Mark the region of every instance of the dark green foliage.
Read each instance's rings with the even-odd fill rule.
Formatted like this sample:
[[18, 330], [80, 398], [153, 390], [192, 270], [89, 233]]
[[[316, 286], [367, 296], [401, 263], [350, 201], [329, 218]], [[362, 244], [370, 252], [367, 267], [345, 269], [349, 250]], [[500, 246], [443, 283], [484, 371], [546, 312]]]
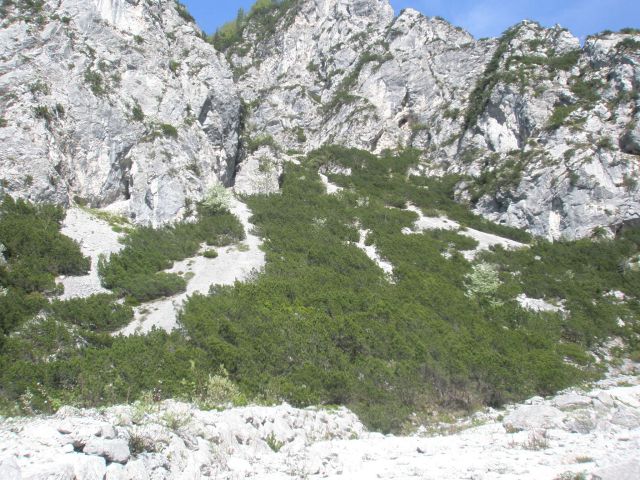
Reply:
[[508, 50], [510, 42], [515, 38], [518, 27], [514, 27], [504, 32], [500, 38], [498, 47], [486, 68], [482, 76], [477, 83], [469, 98], [469, 104], [465, 116], [465, 123], [466, 129], [474, 126], [478, 118], [488, 103], [491, 93], [499, 81], [498, 71], [503, 57]]
[[135, 103], [131, 110], [132, 112], [132, 116], [133, 120], [140, 122], [144, 121], [145, 117], [144, 113], [141, 107], [138, 103]]
[[[15, 20], [19, 20], [38, 25], [42, 25], [47, 21], [44, 12], [45, 0], [4, 0], [0, 6], [0, 19], [11, 18]], [[10, 17], [10, 12], [14, 14]]]
[[303, 128], [298, 126], [295, 130], [296, 139], [298, 143], [305, 143], [307, 140], [307, 138]]
[[194, 18], [188, 11], [185, 5], [178, 1], [176, 1], [176, 10], [178, 14], [181, 18], [187, 22], [191, 23], [195, 23], [195, 19]]
[[252, 138], [247, 139], [246, 143], [246, 147], [249, 153], [253, 153], [263, 146], [268, 146], [275, 150], [279, 150], [279, 147], [272, 136], [267, 134], [263, 134]]
[[581, 50], [574, 50], [562, 55], [540, 56], [515, 56], [510, 58], [508, 62], [517, 62], [524, 65], [534, 65], [545, 66], [553, 73], [560, 71], [569, 71], [577, 64], [581, 54]]
[[[376, 429], [398, 429], [407, 414], [425, 408], [465, 409], [481, 403], [498, 404], [537, 392], [545, 395], [588, 375], [589, 369], [578, 369], [564, 362], [565, 356], [586, 367], [591, 363], [583, 348], [617, 331], [615, 316], [620, 313], [603, 294], [606, 283], [619, 286], [624, 282], [599, 273], [603, 270], [617, 276], [614, 263], [636, 248], [632, 241], [619, 251], [620, 242], [594, 245], [595, 250], [579, 248], [567, 258], [564, 245], [552, 252], [554, 244], [541, 243], [517, 253], [499, 251], [484, 254], [486, 261], [500, 265], [499, 305], [467, 298], [464, 278], [471, 268], [458, 253], [446, 260], [441, 254], [447, 250], [473, 248], [473, 242], [452, 232], [426, 232], [418, 236], [399, 233], [416, 219], [413, 213], [397, 209], [409, 200], [425, 209], [441, 210], [451, 216], [464, 217], [449, 197], [455, 178], [441, 184], [432, 179], [406, 179], [407, 168], [417, 160], [413, 152], [379, 158], [361, 151], [330, 147], [311, 154], [306, 166], [287, 165], [282, 195], [249, 197], [255, 224], [266, 238], [267, 268], [253, 283], [217, 289], [212, 297], [195, 296], [188, 302], [181, 320], [194, 344], [225, 366], [246, 391], [256, 394], [267, 389], [295, 404], [346, 403]], [[512, 300], [524, 288], [515, 272], [528, 270], [533, 289], [523, 291], [531, 296], [553, 298], [564, 292], [581, 312], [567, 322], [558, 314], [535, 314], [520, 310]], [[386, 283], [380, 270], [354, 246], [348, 245], [359, 237], [351, 226], [357, 221], [372, 232], [366, 243], [374, 243], [379, 252], [394, 265], [395, 284]], [[352, 168], [352, 176], [331, 175], [331, 179], [345, 189], [341, 195], [327, 196], [315, 173], [320, 166], [329, 164]], [[577, 284], [570, 286], [564, 276], [575, 263]], [[579, 258], [606, 257], [595, 269]], [[540, 268], [533, 258], [542, 255]], [[552, 288], [561, 281], [563, 291]], [[514, 258], [528, 259], [516, 265]], [[545, 275], [548, 263], [555, 264]], [[597, 307], [590, 301], [596, 295]]]
[[155, 229], [148, 227], [140, 227], [131, 232], [124, 240], [125, 248], [120, 252], [112, 255], [107, 263], [103, 258], [98, 265], [104, 287], [115, 290], [119, 295], [130, 296], [141, 302], [175, 294], [184, 291], [187, 283], [180, 275], [161, 272], [172, 266], [173, 262], [195, 255], [203, 242], [213, 245], [225, 245], [245, 238], [242, 227], [234, 216], [226, 212], [211, 213], [200, 208], [200, 220], [194, 224], [186, 223]]
[[[0, 346], [0, 405], [15, 401], [28, 390], [34, 395], [30, 409], [47, 412], [62, 402], [86, 407], [133, 400], [151, 389], [161, 398], [188, 396], [223, 364], [247, 397], [265, 394], [300, 406], [312, 404], [346, 404], [360, 414], [370, 427], [386, 431], [400, 430], [411, 413], [430, 415], [434, 410], [465, 411], [484, 405], [496, 405], [537, 394], [546, 395], [599, 374], [586, 350], [613, 336], [625, 337], [638, 352], [640, 304], [635, 300], [620, 302], [607, 295], [610, 290], [621, 290], [630, 300], [640, 296], [640, 272], [617, 268], [640, 251], [640, 230], [628, 228], [615, 240], [548, 243], [539, 239], [520, 251], [484, 251], [476, 261], [494, 265], [500, 281], [490, 298], [468, 295], [468, 279], [473, 267], [459, 252], [474, 247], [475, 242], [453, 231], [431, 231], [407, 235], [401, 233], [418, 218], [404, 207], [410, 201], [428, 214], [442, 214], [480, 230], [500, 232], [504, 228], [481, 219], [453, 201], [453, 191], [460, 178], [429, 179], [408, 176], [409, 168], [417, 163], [419, 153], [411, 150], [379, 157], [357, 150], [328, 146], [309, 155], [302, 165], [286, 164], [282, 194], [247, 197], [257, 231], [263, 236], [267, 262], [264, 272], [247, 282], [213, 289], [211, 296], [195, 295], [188, 301], [180, 317], [184, 331], [170, 334], [153, 330], [148, 336], [114, 337], [101, 332], [113, 331], [130, 319], [130, 309], [115, 304], [110, 296], [47, 305], [42, 295], [9, 287], [9, 295], [0, 296], [0, 307], [14, 318], [4, 330], [16, 332]], [[102, 275], [120, 285], [153, 283], [153, 277], [176, 259], [195, 254], [203, 243], [218, 244], [243, 237], [239, 222], [226, 212], [207, 215], [201, 207], [199, 223], [133, 231], [125, 242], [124, 250], [102, 265]], [[513, 299], [519, 294], [565, 303], [567, 315], [523, 311]], [[356, 245], [360, 229], [370, 230], [365, 242], [394, 265], [393, 282]], [[330, 180], [344, 188], [339, 194], [327, 195], [317, 173], [320, 167], [350, 167], [352, 175], [329, 174]], [[43, 320], [24, 322], [40, 310], [49, 317]]]
[[47, 124], [51, 122], [53, 119], [53, 115], [49, 108], [47, 106], [43, 105], [39, 105], [34, 108], [34, 114], [36, 118], [44, 120]]
[[8, 121], [5, 118], [1, 117], [0, 118], [0, 128], [3, 128], [7, 126], [8, 125]]
[[601, 96], [599, 90], [603, 86], [600, 80], [586, 80], [582, 78], [574, 78], [571, 87], [571, 91], [576, 95], [577, 101], [572, 104], [565, 104], [557, 105], [547, 123], [546, 130], [555, 130], [564, 125], [568, 117], [575, 111], [579, 109], [591, 109], [600, 100]]
[[106, 294], [100, 295], [94, 295], [85, 299], [76, 299], [65, 301], [53, 301], [47, 308], [50, 316], [64, 323], [77, 326], [85, 330], [97, 332], [112, 332], [128, 324], [133, 318], [133, 312], [130, 306], [115, 303], [116, 297]]
[[571, 91], [577, 96], [582, 104], [592, 104], [596, 102], [600, 99], [600, 95], [597, 90], [603, 86], [599, 80], [594, 80], [586, 81], [582, 79], [577, 79], [571, 87]]
[[77, 243], [59, 233], [60, 225], [64, 216], [62, 208], [49, 205], [34, 206], [21, 200], [15, 201], [6, 195], [0, 206], [0, 241], [6, 248], [5, 256], [8, 265], [0, 268], [0, 285], [16, 288], [28, 293], [50, 291], [54, 289], [54, 277], [60, 275], [78, 275], [86, 273], [90, 266], [90, 260], [81, 254]]
[[555, 107], [554, 111], [548, 121], [546, 126], [547, 130], [555, 130], [564, 124], [566, 120], [578, 107], [575, 105], [560, 105]]
[[636, 53], [640, 52], [640, 41], [630, 38], [625, 38], [616, 46], [619, 51], [623, 52]]
[[46, 303], [45, 297], [38, 293], [34, 293], [28, 294], [21, 289], [13, 287], [5, 289], [7, 290], [5, 295], [0, 296], [0, 311], [2, 314], [0, 317], [0, 350], [4, 342], [5, 337], [26, 320], [32, 317], [40, 311]]
[[103, 96], [106, 92], [106, 88], [105, 84], [104, 79], [101, 73], [94, 71], [87, 67], [84, 74], [84, 81], [88, 84], [90, 89], [94, 95], [99, 96]]
[[[471, 94], [465, 118], [466, 129], [474, 126], [478, 117], [485, 109], [489, 101], [491, 93], [500, 81], [511, 83], [519, 83], [524, 86], [531, 82], [524, 67], [531, 66], [544, 66], [552, 74], [561, 71], [569, 71], [577, 64], [581, 54], [581, 50], [574, 50], [561, 55], [551, 54], [547, 56], [538, 55], [520, 56], [511, 56], [506, 59], [505, 66], [501, 69], [501, 64], [508, 51], [510, 42], [514, 39], [520, 26], [516, 26], [506, 31], [499, 40], [498, 48]], [[522, 67], [514, 72], [509, 68], [514, 62]]]
[[298, 0], [257, 0], [247, 15], [241, 8], [235, 20], [227, 23], [218, 29], [209, 39], [216, 49], [220, 51], [228, 54], [233, 50], [237, 49], [242, 41], [245, 29], [250, 28], [252, 33], [257, 36], [257, 43], [263, 42], [267, 38], [275, 33], [277, 23], [282, 17], [290, 12], [292, 8], [296, 6]]
[[216, 258], [218, 257], [218, 253], [217, 251], [213, 249], [209, 249], [204, 252], [203, 255], [205, 258], [209, 258], [211, 259]]
[[181, 63], [175, 60], [171, 60], [169, 63], [169, 69], [170, 69], [172, 73], [176, 74], [180, 68]]
[[177, 128], [172, 125], [168, 124], [160, 124], [159, 127], [161, 132], [163, 136], [171, 138], [177, 138], [178, 136], [178, 132]]
[[5, 290], [0, 296], [0, 348], [4, 341], [4, 337], [40, 311], [46, 303], [44, 294], [55, 291], [55, 276], [60, 275], [75, 275], [87, 273], [91, 260], [82, 256], [79, 247], [75, 242], [59, 233], [60, 225], [64, 215], [61, 208], [48, 205], [34, 206], [22, 200], [15, 201], [6, 195], [0, 205], [0, 242], [4, 247], [3, 257], [7, 263], [3, 265], [0, 261], [0, 290]]
[[[134, 401], [142, 392], [154, 390], [163, 398], [176, 398], [191, 390], [190, 385], [204, 381], [206, 371], [214, 371], [217, 367], [197, 349], [190, 346], [177, 334], [170, 335], [156, 330], [145, 336], [119, 337], [85, 335], [86, 345], [82, 349], [67, 350], [63, 356], [53, 356], [46, 361], [26, 357], [19, 353], [15, 356], [10, 352], [0, 354], [0, 384], [2, 388], [2, 398], [7, 401], [16, 401], [27, 389], [33, 393], [32, 407], [36, 411], [50, 412], [62, 404], [81, 406], [85, 407]], [[67, 334], [50, 324], [46, 328], [55, 333], [55, 338], [63, 340]], [[47, 345], [41, 345], [42, 351], [55, 346], [52, 341]]]
[[488, 169], [484, 169], [478, 178], [473, 180], [473, 188], [472, 203], [476, 203], [481, 197], [487, 194], [492, 195], [513, 189], [517, 187], [521, 180], [525, 165], [525, 161], [522, 158], [518, 159], [510, 158], [494, 170], [490, 171]]
[[333, 111], [341, 105], [352, 103], [360, 98], [349, 93], [352, 89], [357, 81], [364, 66], [369, 63], [378, 63], [379, 65], [393, 58], [390, 54], [382, 55], [367, 51], [362, 54], [349, 74], [345, 76], [336, 90], [331, 100], [322, 107], [324, 112], [328, 113]]

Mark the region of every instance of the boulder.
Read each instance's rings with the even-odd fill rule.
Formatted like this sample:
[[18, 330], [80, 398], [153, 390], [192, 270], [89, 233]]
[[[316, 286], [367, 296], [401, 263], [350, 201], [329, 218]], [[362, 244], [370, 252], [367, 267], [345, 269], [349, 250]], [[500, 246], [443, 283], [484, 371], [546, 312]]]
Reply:
[[122, 464], [111, 463], [106, 469], [104, 480], [127, 480], [127, 477], [125, 473], [125, 468]]
[[73, 465], [76, 480], [103, 480], [106, 473], [106, 463], [104, 458], [100, 457], [74, 454]]
[[542, 429], [561, 428], [563, 425], [564, 414], [557, 408], [545, 405], [523, 405], [508, 415], [503, 422], [504, 427], [508, 430], [533, 430]]
[[640, 413], [636, 410], [624, 407], [619, 407], [613, 414], [610, 421], [613, 424], [630, 430], [640, 428]]
[[638, 480], [640, 477], [640, 461], [636, 460], [633, 460], [626, 463], [622, 463], [597, 470], [592, 477], [593, 480]]
[[571, 393], [563, 394], [556, 397], [553, 401], [554, 406], [561, 410], [570, 410], [583, 407], [587, 407], [591, 405], [592, 401], [590, 397], [576, 393], [572, 392]]
[[85, 445], [83, 449], [83, 453], [90, 455], [96, 455], [104, 458], [108, 461], [124, 464], [130, 459], [130, 451], [127, 441], [120, 439], [91, 438]]
[[0, 459], [0, 479], [5, 480], [22, 480], [21, 470], [16, 461], [15, 457], [11, 456], [12, 457], [4, 458]]
[[73, 464], [62, 462], [53, 462], [40, 465], [35, 465], [28, 469], [25, 468], [23, 472], [23, 480], [76, 480]]

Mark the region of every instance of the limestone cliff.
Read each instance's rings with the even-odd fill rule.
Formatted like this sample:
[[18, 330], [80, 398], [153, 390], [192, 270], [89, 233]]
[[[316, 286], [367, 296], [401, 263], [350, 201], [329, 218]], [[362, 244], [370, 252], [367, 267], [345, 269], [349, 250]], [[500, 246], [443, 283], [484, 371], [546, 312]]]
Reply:
[[396, 17], [387, 0], [285, 0], [253, 11], [239, 24], [234, 38], [217, 44], [220, 54], [205, 40], [182, 6], [170, 0], [50, 0], [41, 3], [21, 1], [5, 2], [0, 32], [0, 97], [3, 185], [9, 192], [34, 199], [67, 203], [74, 198], [100, 207], [114, 204], [140, 222], [158, 224], [181, 216], [185, 203], [200, 197], [208, 185], [219, 180], [243, 193], [277, 191], [283, 162], [326, 144], [340, 144], [374, 151], [411, 147], [421, 150], [421, 165], [412, 173], [424, 175], [461, 174], [457, 197], [485, 217], [555, 239], [614, 233], [617, 228], [640, 217], [638, 178], [640, 77], [640, 33], [633, 29], [589, 37], [583, 45], [562, 27], [544, 28], [534, 22], [521, 22], [497, 39], [479, 39], [439, 18], [429, 18], [409, 8]]
[[331, 142], [376, 151], [414, 146], [423, 152], [420, 173], [429, 175], [456, 174], [470, 175], [474, 179], [460, 185], [460, 198], [486, 217], [552, 238], [573, 238], [591, 235], [597, 226], [611, 227], [610, 234], [624, 222], [638, 218], [637, 165], [640, 133], [637, 126], [640, 71], [640, 36], [633, 30], [590, 37], [582, 47], [578, 39], [559, 26], [547, 29], [528, 21], [514, 26], [498, 39], [475, 40], [471, 35], [439, 18], [428, 18], [409, 8], [395, 18], [387, 0], [320, 0], [283, 3], [272, 15], [278, 22], [265, 38], [265, 15], [248, 18], [239, 41], [224, 49], [238, 79], [238, 88], [250, 107], [247, 122], [247, 136], [258, 141], [269, 138], [284, 151], [305, 152]]
[[238, 147], [240, 104], [227, 62], [205, 41], [187, 13], [172, 0], [54, 0], [3, 2], [0, 29], [0, 114], [3, 126], [0, 130], [0, 176], [7, 191], [36, 201], [51, 201], [66, 204], [73, 200], [100, 207], [116, 204], [119, 210], [141, 223], [159, 224], [181, 216], [188, 198], [197, 199], [208, 185], [219, 180], [232, 183]]

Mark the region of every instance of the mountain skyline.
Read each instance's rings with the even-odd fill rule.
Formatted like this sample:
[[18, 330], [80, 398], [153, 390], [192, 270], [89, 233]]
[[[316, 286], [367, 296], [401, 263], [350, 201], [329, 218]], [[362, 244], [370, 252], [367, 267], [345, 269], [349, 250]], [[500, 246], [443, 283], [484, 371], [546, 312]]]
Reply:
[[[518, 0], [506, 3], [498, 0], [450, 0], [389, 0], [397, 14], [404, 8], [413, 8], [428, 16], [442, 16], [455, 25], [465, 28], [477, 38], [498, 36], [507, 28], [524, 19], [535, 20], [546, 26], [558, 24], [569, 29], [583, 41], [588, 35], [597, 33], [607, 29], [616, 31], [626, 27], [640, 27], [640, 4], [629, 0], [566, 0], [560, 4], [551, 0], [542, 0], [535, 2], [528, 0]], [[209, 0], [182, 0], [205, 32], [212, 33], [224, 23], [235, 18], [239, 8], [248, 11], [256, 0], [233, 0], [212, 7]]]

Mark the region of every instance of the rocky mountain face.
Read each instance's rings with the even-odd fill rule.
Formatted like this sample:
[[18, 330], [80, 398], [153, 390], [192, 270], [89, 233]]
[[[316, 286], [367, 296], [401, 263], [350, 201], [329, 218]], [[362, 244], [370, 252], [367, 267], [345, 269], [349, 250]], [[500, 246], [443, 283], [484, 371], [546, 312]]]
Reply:
[[182, 216], [188, 199], [200, 197], [208, 185], [219, 180], [229, 185], [232, 181], [238, 152], [238, 135], [240, 120], [240, 103], [228, 65], [201, 37], [200, 31], [190, 20], [187, 12], [171, 0], [64, 0], [30, 1], [3, 1], [0, 29], [0, 114], [2, 118], [0, 164], [4, 190], [34, 200], [68, 204], [72, 201], [98, 207], [113, 205], [140, 223], [159, 224]]
[[269, 144], [276, 160], [285, 153], [305, 152], [330, 142], [378, 152], [387, 149], [414, 147], [423, 151], [419, 173], [430, 175], [459, 174], [472, 176], [472, 180], [459, 185], [459, 197], [488, 218], [552, 238], [588, 237], [599, 226], [615, 228], [638, 217], [638, 116], [640, 69], [640, 38], [637, 31], [590, 37], [582, 48], [578, 39], [560, 27], [547, 29], [528, 21], [512, 27], [500, 39], [476, 40], [466, 32], [438, 18], [428, 18], [409, 8], [395, 18], [387, 0], [319, 0], [285, 3], [274, 14], [280, 19], [265, 39], [265, 16], [249, 19], [238, 42], [224, 49], [238, 80], [238, 87], [249, 108], [246, 133], [256, 146]]
[[584, 44], [561, 27], [545, 28], [528, 21], [510, 28], [500, 39], [478, 39], [439, 18], [428, 18], [409, 8], [396, 17], [387, 0], [287, 0], [253, 11], [239, 23], [237, 36], [215, 48], [201, 39], [185, 11], [171, 0], [48, 1], [34, 14], [33, 2], [15, 1], [5, 6], [0, 35], [0, 78], [3, 151], [0, 155], [5, 189], [25, 197], [67, 203], [75, 197], [100, 207], [114, 203], [142, 223], [160, 223], [180, 216], [191, 199], [196, 199], [217, 179], [243, 193], [277, 191], [283, 163], [328, 143], [374, 151], [411, 147], [421, 150], [421, 163], [414, 173], [426, 175], [461, 175], [457, 196], [485, 217], [555, 239], [614, 233], [622, 224], [640, 219], [640, 196], [637, 185], [639, 145], [640, 35], [636, 29], [590, 37]]

